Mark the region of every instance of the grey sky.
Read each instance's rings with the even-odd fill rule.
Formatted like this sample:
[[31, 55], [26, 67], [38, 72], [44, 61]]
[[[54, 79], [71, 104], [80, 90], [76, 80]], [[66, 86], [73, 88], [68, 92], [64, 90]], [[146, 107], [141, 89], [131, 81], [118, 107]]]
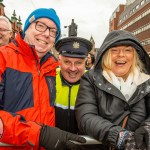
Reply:
[[14, 8], [16, 10], [17, 18], [20, 14], [23, 25], [25, 21], [25, 20], [32, 11], [37, 8], [43, 7], [50, 8], [54, 8], [59, 16], [61, 21], [61, 25], [62, 33], [63, 37], [68, 36], [68, 29], [63, 27], [71, 24], [71, 20], [74, 19], [75, 22], [78, 26], [78, 36], [84, 37], [85, 38], [90, 39], [91, 36], [93, 36], [97, 48], [99, 48], [102, 42], [107, 34], [109, 30], [109, 21], [110, 17], [115, 9], [117, 8], [119, 4], [125, 4], [126, 0], [4, 0], [3, 2], [6, 7], [5, 8], [6, 14], [10, 17], [13, 12]]

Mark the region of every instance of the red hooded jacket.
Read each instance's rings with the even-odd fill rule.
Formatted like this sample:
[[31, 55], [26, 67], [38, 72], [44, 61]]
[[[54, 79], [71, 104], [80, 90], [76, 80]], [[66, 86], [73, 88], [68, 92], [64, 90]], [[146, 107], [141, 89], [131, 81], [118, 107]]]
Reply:
[[6, 148], [0, 147], [0, 149], [27, 149], [39, 149], [39, 139], [40, 129], [42, 124], [53, 126], [55, 125], [55, 113], [54, 109], [55, 91], [55, 82], [56, 68], [58, 64], [56, 60], [52, 54], [48, 53], [42, 58], [40, 62], [34, 48], [25, 43], [22, 39], [20, 33], [16, 37], [16, 41], [5, 46], [0, 48], [0, 118], [3, 122], [0, 128], [0, 142], [12, 144], [18, 147], [11, 146]]

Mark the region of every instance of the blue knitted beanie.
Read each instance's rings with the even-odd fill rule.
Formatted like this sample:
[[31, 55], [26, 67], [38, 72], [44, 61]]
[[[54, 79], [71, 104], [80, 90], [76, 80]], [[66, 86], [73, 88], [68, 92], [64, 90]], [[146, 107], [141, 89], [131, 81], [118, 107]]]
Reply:
[[24, 27], [23, 33], [24, 32], [25, 34], [25, 32], [31, 23], [38, 19], [39, 18], [47, 18], [51, 20], [56, 24], [57, 28], [57, 29], [60, 33], [56, 38], [55, 42], [57, 42], [57, 41], [60, 37], [61, 32], [60, 25], [60, 20], [58, 16], [57, 15], [55, 10], [51, 8], [41, 8], [34, 10], [29, 16], [25, 22]]

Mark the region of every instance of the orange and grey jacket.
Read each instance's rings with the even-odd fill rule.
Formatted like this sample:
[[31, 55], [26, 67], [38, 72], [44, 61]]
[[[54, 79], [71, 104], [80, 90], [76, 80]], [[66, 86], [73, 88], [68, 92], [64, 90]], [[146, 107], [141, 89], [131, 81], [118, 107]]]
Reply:
[[[42, 58], [40, 62], [36, 53], [34, 47], [30, 46], [23, 41], [20, 34], [18, 34], [15, 41], [11, 43], [6, 46], [0, 48], [0, 118], [3, 123], [0, 128], [0, 142], [21, 146], [20, 150], [21, 149], [39, 149], [39, 139], [41, 124], [55, 126], [55, 116], [54, 103], [56, 91], [55, 90], [55, 84], [56, 68], [58, 64], [55, 58], [52, 54], [48, 53]], [[19, 149], [19, 147], [13, 147], [9, 147], [6, 149]], [[3, 149], [1, 146], [0, 150]], [[20, 145], [24, 145], [23, 147]]]

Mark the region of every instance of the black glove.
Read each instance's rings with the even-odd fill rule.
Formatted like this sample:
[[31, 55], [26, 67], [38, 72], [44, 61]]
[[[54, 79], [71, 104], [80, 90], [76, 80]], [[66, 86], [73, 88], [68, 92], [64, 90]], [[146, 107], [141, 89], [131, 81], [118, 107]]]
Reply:
[[85, 138], [81, 137], [78, 135], [67, 132], [59, 129], [59, 128], [47, 126], [44, 125], [41, 129], [40, 136], [40, 146], [44, 147], [45, 149], [56, 150], [65, 150], [67, 148], [75, 148], [79, 146], [77, 145], [70, 141], [70, 140], [75, 141], [80, 143], [84, 143], [86, 142]]
[[[127, 135], [125, 137], [123, 141], [124, 146], [124, 150], [137, 150], [134, 136], [134, 133], [129, 131]], [[142, 149], [137, 149], [140, 150]], [[144, 149], [143, 148], [143, 150], [144, 150]]]
[[146, 123], [140, 127], [135, 131], [135, 137], [136, 147], [139, 148], [143, 149], [146, 148], [146, 150], [150, 150], [150, 122]]
[[135, 133], [128, 131], [122, 131], [124, 132], [120, 132], [119, 135], [117, 146], [118, 149], [122, 149], [127, 150], [135, 149], [135, 142], [133, 134]]

